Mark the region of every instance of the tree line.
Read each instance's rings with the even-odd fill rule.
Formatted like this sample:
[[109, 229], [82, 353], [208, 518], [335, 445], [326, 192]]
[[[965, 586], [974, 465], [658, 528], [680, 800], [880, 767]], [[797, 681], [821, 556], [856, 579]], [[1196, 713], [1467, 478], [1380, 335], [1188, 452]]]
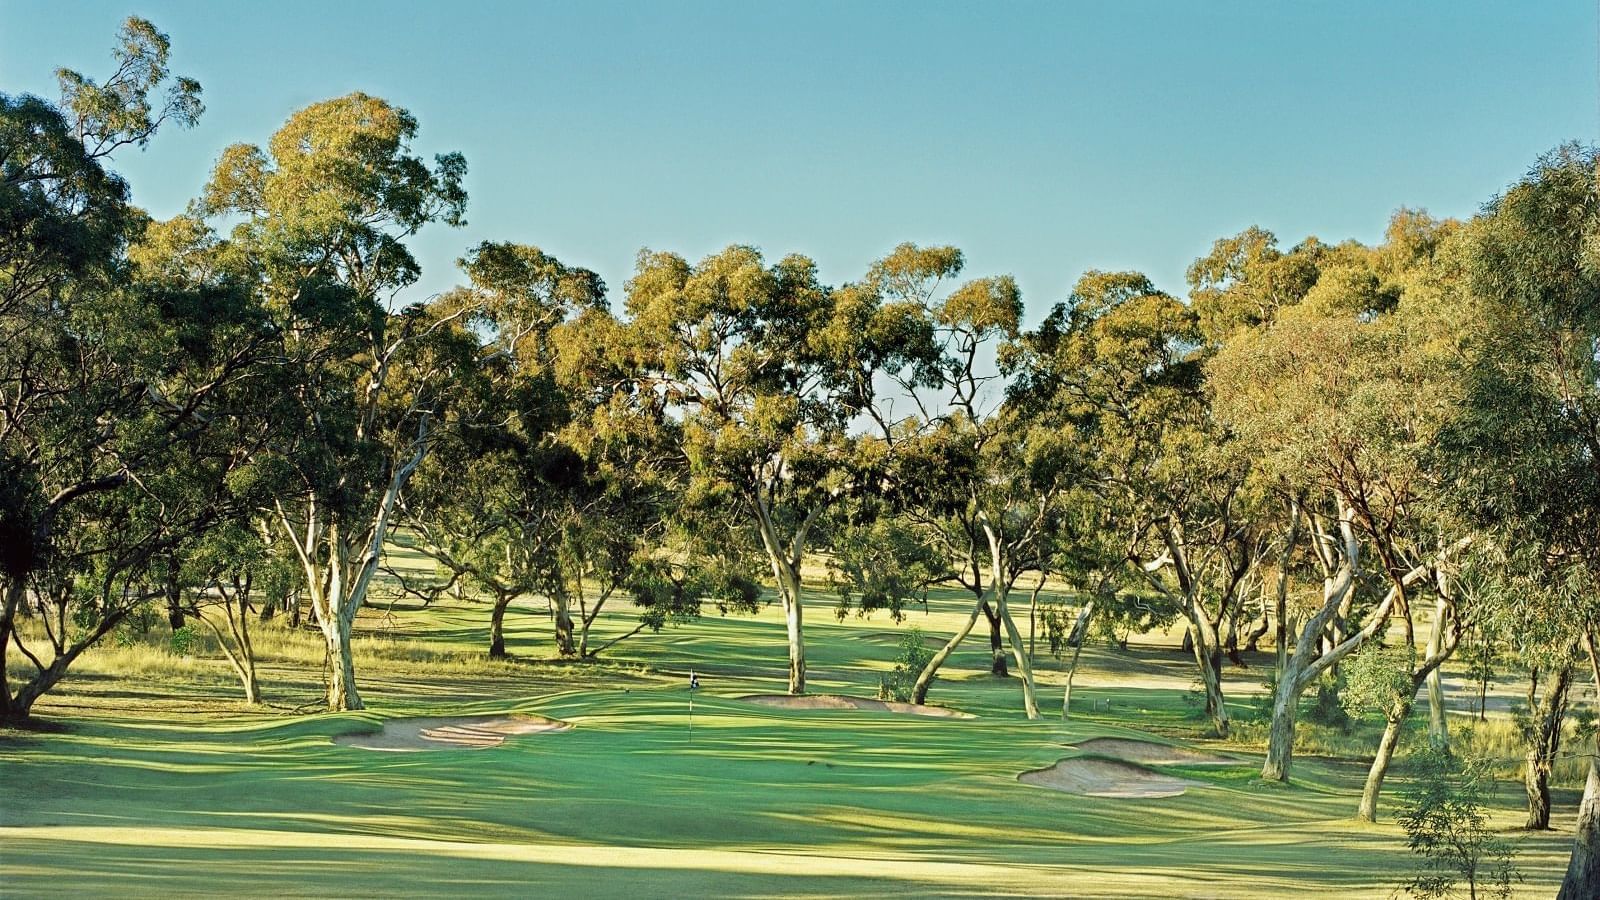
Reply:
[[[807, 691], [805, 611], [826, 597], [835, 615], [903, 612], [941, 584], [969, 597], [969, 615], [912, 679], [908, 698], [922, 703], [955, 649], [983, 624], [996, 673], [1015, 675], [1026, 716], [1042, 715], [1033, 669], [1036, 626], [1071, 663], [1091, 630], [1182, 623], [1212, 732], [1230, 732], [1224, 667], [1266, 642], [1276, 651], [1264, 780], [1288, 781], [1304, 695], [1370, 697], [1387, 722], [1358, 809], [1369, 820], [1420, 690], [1436, 743], [1449, 740], [1439, 669], [1464, 646], [1486, 647], [1529, 673], [1528, 825], [1548, 827], [1549, 781], [1575, 679], [1600, 677], [1595, 641], [1600, 622], [1600, 153], [1576, 144], [1555, 149], [1468, 220], [1400, 209], [1379, 244], [1306, 240], [1287, 247], [1258, 227], [1221, 239], [1187, 270], [1187, 296], [1169, 295], [1140, 273], [1090, 271], [1030, 329], [1014, 279], [969, 276], [959, 248], [901, 244], [849, 283], [825, 284], [813, 260], [735, 245], [698, 261], [645, 249], [615, 306], [601, 277], [524, 243], [482, 242], [460, 258], [461, 286], [423, 301], [404, 300], [421, 271], [408, 243], [423, 229], [465, 223], [464, 157], [413, 153], [418, 121], [386, 100], [356, 92], [298, 110], [264, 144], [227, 147], [183, 214], [157, 221], [134, 205], [111, 157], [202, 115], [199, 84], [168, 73], [169, 40], [146, 20], [129, 19], [104, 81], [61, 70], [59, 101], [0, 94], [0, 721], [19, 724], [84, 651], [147, 609], [212, 628], [252, 701], [258, 698], [249, 628], [262, 614], [309, 621], [327, 642], [329, 709], [361, 709], [351, 634], [398, 530], [444, 574], [418, 593], [460, 588], [489, 601], [490, 655], [506, 655], [503, 615], [518, 596], [550, 599], [558, 654], [585, 659], [632, 635], [695, 619], [707, 601], [724, 611], [757, 609], [770, 590], [786, 617], [789, 692]], [[1591, 761], [1566, 896], [1593, 896], [1600, 880], [1600, 772]], [[631, 603], [637, 627], [601, 644], [590, 631], [604, 606]], [[801, 578], [807, 561], [827, 563], [832, 588], [821, 596]], [[1046, 578], [1071, 586], [1071, 600], [1040, 599]]]

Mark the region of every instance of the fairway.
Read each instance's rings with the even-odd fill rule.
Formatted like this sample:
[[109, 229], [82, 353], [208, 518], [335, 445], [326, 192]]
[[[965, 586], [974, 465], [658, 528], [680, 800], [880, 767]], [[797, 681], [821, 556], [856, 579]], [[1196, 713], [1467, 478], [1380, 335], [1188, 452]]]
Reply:
[[[1069, 722], [1023, 720], [1017, 683], [987, 675], [988, 648], [975, 639], [960, 650], [929, 699], [975, 715], [964, 720], [857, 710], [783, 710], [734, 698], [781, 691], [785, 644], [780, 616], [718, 617], [619, 645], [619, 658], [596, 665], [472, 660], [486, 639], [485, 607], [464, 604], [366, 617], [389, 637], [362, 644], [368, 712], [291, 717], [282, 707], [316, 701], [315, 670], [263, 655], [267, 712], [249, 712], [231, 701], [235, 687], [221, 659], [156, 661], [142, 676], [109, 676], [92, 656], [39, 713], [55, 730], [0, 738], [0, 864], [7, 896], [44, 896], [69, 883], [85, 895], [416, 896], [463, 894], [665, 897], [704, 896], [1385, 897], [1412, 864], [1392, 815], [1375, 827], [1352, 821], [1364, 761], [1302, 758], [1288, 789], [1257, 782], [1259, 755], [1229, 744], [1214, 747], [1246, 762], [1234, 767], [1188, 753], [1152, 754], [1151, 770], [1191, 784], [1181, 796], [1152, 799], [1080, 796], [1018, 783], [1018, 775], [1087, 751], [1128, 753], [1128, 745], [1086, 743], [1098, 737], [1153, 739], [1199, 730], [1184, 696], [1184, 658], [1172, 644], [1137, 646], [1127, 655], [1091, 649], [1074, 701], [1085, 713]], [[374, 730], [385, 717], [533, 714], [573, 724], [571, 730], [508, 736], [499, 746], [383, 754], [333, 743], [333, 736]], [[895, 635], [882, 617], [812, 624], [814, 691], [871, 698]], [[1573, 795], [1561, 790], [1557, 832], [1519, 840], [1526, 897], [1550, 895], [1569, 850]], [[519, 605], [509, 617], [508, 649], [537, 658], [551, 640], [543, 609]], [[964, 602], [946, 593], [909, 617], [931, 634], [945, 634]], [[1496, 825], [1515, 825], [1520, 790], [1509, 782], [1500, 788]], [[700, 675], [691, 732], [686, 684], [691, 665]], [[1058, 704], [1059, 675], [1047, 665], [1041, 679]], [[596, 627], [615, 631], [630, 624], [621, 611]], [[1251, 684], [1249, 671], [1234, 671], [1233, 697]]]

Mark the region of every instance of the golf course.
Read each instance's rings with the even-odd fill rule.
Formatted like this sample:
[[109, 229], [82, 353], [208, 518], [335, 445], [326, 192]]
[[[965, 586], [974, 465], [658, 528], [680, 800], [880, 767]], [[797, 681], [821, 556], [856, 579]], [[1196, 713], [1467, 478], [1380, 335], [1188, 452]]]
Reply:
[[[98, 652], [39, 711], [48, 729], [0, 737], [5, 895], [48, 896], [67, 884], [93, 895], [424, 896], [472, 894], [658, 897], [718, 896], [1387, 897], [1414, 865], [1391, 814], [1374, 826], [1352, 819], [1366, 759], [1302, 757], [1288, 786], [1259, 782], [1260, 748], [1245, 743], [1192, 740], [1201, 730], [1184, 655], [1168, 635], [1142, 636], [1125, 652], [1090, 647], [1076, 679], [1073, 718], [1023, 719], [1016, 680], [990, 676], [988, 648], [975, 640], [958, 651], [929, 699], [974, 717], [962, 719], [852, 710], [780, 710], [739, 698], [781, 691], [785, 649], [781, 616], [715, 616], [624, 645], [605, 663], [576, 666], [539, 658], [552, 639], [544, 605], [516, 605], [506, 621], [512, 661], [488, 662], [484, 606], [443, 602], [430, 609], [368, 609], [358, 652], [367, 712], [295, 716], [294, 706], [317, 704], [323, 685], [298, 654], [321, 654], [315, 636], [258, 638], [266, 709], [244, 708], [225, 661], [202, 652], [186, 659], [143, 646]], [[1092, 796], [1019, 783], [1019, 775], [1090, 755], [1074, 747], [1108, 737], [1187, 747], [1239, 761], [1138, 766], [1138, 772], [1189, 783], [1179, 797]], [[811, 624], [812, 692], [871, 699], [901, 631], [882, 617]], [[335, 743], [411, 717], [524, 716], [569, 722], [571, 729], [511, 736], [498, 746], [471, 748], [440, 741], [435, 752], [383, 752]], [[1517, 837], [1522, 897], [1549, 896], [1565, 867], [1577, 790], [1559, 788], [1556, 830]], [[940, 594], [906, 616], [934, 639], [955, 628], [966, 603]], [[1515, 834], [1522, 788], [1508, 777], [1495, 795], [1494, 825]], [[1241, 718], [1264, 671], [1230, 671]], [[1041, 686], [1057, 695], [1061, 678], [1041, 664]], [[597, 627], [620, 632], [632, 623], [621, 613]], [[701, 680], [690, 720], [689, 670]]]
[[112, 0], [0, 0], [0, 897], [1123, 898], [1600, 899], [1600, 157], [1595, 4], [1338, 4], [645, 0], [218, 4], [149, 0], [161, 24]]

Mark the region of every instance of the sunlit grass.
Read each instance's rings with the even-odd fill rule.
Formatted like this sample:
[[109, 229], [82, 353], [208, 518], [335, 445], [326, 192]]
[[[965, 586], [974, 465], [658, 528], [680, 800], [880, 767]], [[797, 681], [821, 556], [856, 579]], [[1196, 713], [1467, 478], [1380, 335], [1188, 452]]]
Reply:
[[[38, 711], [56, 730], [0, 735], [0, 874], [7, 896], [71, 890], [85, 894], [464, 894], [859, 896], [893, 895], [1182, 896], [1388, 896], [1411, 863], [1386, 798], [1385, 824], [1364, 827], [1351, 821], [1368, 748], [1364, 726], [1339, 737], [1308, 727], [1291, 787], [1261, 785], [1247, 725], [1243, 741], [1216, 747], [1247, 758], [1240, 767], [1163, 767], [1206, 786], [1166, 800], [1102, 800], [1019, 785], [1015, 775], [1072, 754], [1069, 745], [1095, 735], [1195, 737], [1203, 725], [1187, 695], [1190, 663], [1165, 636], [1118, 653], [1096, 645], [1085, 652], [1070, 722], [1059, 721], [1060, 666], [1045, 656], [1038, 665], [1045, 721], [1022, 719], [1018, 680], [992, 678], [983, 628], [954, 657], [930, 699], [980, 716], [948, 721], [859, 711], [795, 712], [740, 702], [741, 695], [782, 691], [785, 645], [777, 610], [641, 634], [595, 664], [556, 661], [544, 603], [519, 602], [506, 622], [510, 662], [486, 659], [486, 607], [448, 598], [425, 610], [405, 600], [364, 613], [356, 658], [368, 712], [316, 716], [324, 653], [319, 633], [264, 623], [255, 630], [266, 707], [245, 708], [228, 665], [205, 638], [186, 657], [173, 652], [164, 626], [90, 652]], [[381, 716], [531, 712], [576, 723], [570, 732], [512, 738], [501, 748], [384, 755], [331, 744], [331, 735], [374, 727]], [[819, 594], [808, 625], [811, 690], [871, 697], [900, 628], [882, 617], [834, 619]], [[1512, 836], [1521, 843], [1526, 896], [1548, 895], [1566, 859], [1576, 795], [1566, 786], [1558, 795], [1557, 834]], [[907, 618], [932, 635], [948, 634], [970, 607], [961, 594], [942, 592]], [[1228, 671], [1235, 716], [1246, 722], [1265, 667]], [[1507, 782], [1496, 798], [1495, 826], [1510, 830], [1520, 822], [1520, 786]], [[632, 627], [632, 613], [620, 602], [595, 625], [600, 641]], [[1509, 721], [1462, 739], [1504, 747]], [[685, 679], [690, 667], [702, 675], [691, 731]]]

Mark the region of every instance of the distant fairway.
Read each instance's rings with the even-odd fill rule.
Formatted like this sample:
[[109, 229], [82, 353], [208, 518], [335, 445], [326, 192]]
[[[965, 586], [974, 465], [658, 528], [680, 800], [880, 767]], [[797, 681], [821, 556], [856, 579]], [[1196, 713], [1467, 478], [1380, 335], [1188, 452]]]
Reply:
[[[975, 632], [929, 698], [980, 717], [948, 719], [854, 710], [782, 710], [732, 698], [783, 690], [783, 627], [774, 609], [757, 618], [718, 618], [618, 645], [619, 656], [599, 665], [482, 661], [486, 608], [461, 604], [363, 619], [395, 639], [363, 642], [360, 673], [369, 713], [292, 717], [284, 707], [316, 701], [318, 667], [282, 657], [315, 645], [262, 638], [267, 712], [244, 711], [220, 659], [176, 660], [145, 651], [142, 674], [111, 677], [92, 655], [39, 712], [64, 730], [0, 736], [0, 881], [5, 895], [272, 895], [411, 896], [462, 894], [653, 897], [854, 895], [1176, 897], [1388, 896], [1413, 865], [1392, 815], [1400, 770], [1375, 828], [1352, 822], [1363, 761], [1300, 758], [1288, 790], [1254, 783], [1259, 755], [1237, 745], [1216, 745], [1249, 765], [1152, 764], [1152, 770], [1194, 784], [1180, 797], [1137, 799], [1080, 796], [1018, 783], [1018, 775], [1080, 752], [1066, 746], [1098, 736], [1140, 737], [1139, 728], [1159, 729], [1165, 741], [1197, 728], [1185, 699], [1187, 660], [1169, 646], [1086, 652], [1071, 724], [1058, 721], [1060, 672], [1044, 659], [1045, 721], [1024, 721], [1017, 682], [987, 676], [987, 637]], [[510, 735], [500, 746], [382, 754], [332, 743], [333, 735], [373, 728], [381, 717], [531, 713], [573, 723], [568, 732]], [[808, 630], [813, 692], [870, 697], [894, 649], [885, 619], [834, 621], [819, 602]], [[1557, 832], [1518, 839], [1527, 897], [1551, 895], [1569, 850], [1575, 795], [1558, 791]], [[509, 617], [509, 649], [525, 659], [550, 654], [548, 619], [530, 604]], [[965, 601], [946, 594], [910, 620], [945, 635]], [[1521, 787], [1502, 784], [1495, 824], [1508, 829], [1520, 822]], [[1232, 671], [1239, 715], [1249, 706], [1241, 691], [1266, 670]], [[685, 683], [691, 666], [701, 677], [691, 736]], [[622, 605], [596, 628], [611, 634], [630, 622]]]

